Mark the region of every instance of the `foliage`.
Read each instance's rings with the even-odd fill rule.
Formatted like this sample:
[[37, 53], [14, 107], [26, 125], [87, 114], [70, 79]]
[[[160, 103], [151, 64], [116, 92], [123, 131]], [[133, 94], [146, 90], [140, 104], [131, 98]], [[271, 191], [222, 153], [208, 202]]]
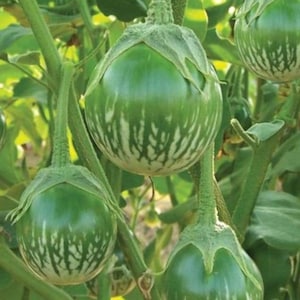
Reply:
[[[114, 256], [97, 278], [97, 291], [91, 292], [86, 284], [57, 288], [27, 274], [28, 269], [19, 259], [20, 255], [17, 245], [15, 226], [7, 219], [8, 212], [17, 207], [23, 192], [40, 170], [50, 165], [53, 150], [57, 92], [59, 84], [59, 68], [62, 61], [69, 60], [76, 66], [69, 104], [69, 122], [68, 139], [70, 146], [69, 153], [72, 163], [85, 166], [106, 185], [108, 182], [111, 193], [110, 198], [116, 198], [126, 222], [120, 217], [118, 223], [118, 239], [130, 276], [136, 278], [137, 286], [117, 300], [160, 299], [157, 293], [161, 286], [159, 275], [165, 268], [169, 256], [182, 231], [198, 219], [197, 181], [191, 169], [159, 177], [146, 177], [121, 170], [107, 159], [88, 136], [85, 127], [85, 100], [81, 96], [85, 94], [94, 67], [115, 44], [128, 26], [145, 21], [144, 12], [150, 1], [135, 0], [140, 10], [135, 20], [118, 10], [116, 16], [108, 15], [95, 0], [48, 0], [27, 1], [0, 0], [0, 106], [5, 118], [5, 131], [0, 128], [0, 294], [14, 300], [73, 299], [109, 299], [113, 279], [109, 275], [115, 263]], [[238, 0], [188, 0], [185, 7], [185, 1], [172, 0], [175, 21], [183, 13], [182, 23], [193, 31], [201, 43], [210, 63], [214, 66], [221, 85], [223, 98], [223, 116], [221, 126], [215, 140], [215, 192], [219, 218], [233, 228], [243, 248], [256, 264], [262, 276], [265, 288], [264, 299], [297, 300], [300, 296], [300, 179], [299, 84], [297, 80], [281, 83], [259, 78], [247, 68], [240, 56], [234, 40], [234, 25], [237, 11], [244, 1]], [[38, 6], [38, 12], [27, 11], [30, 4], [33, 8], [35, 2]], [[39, 22], [44, 22], [50, 35], [46, 35]], [[123, 282], [117, 277], [116, 282]]]

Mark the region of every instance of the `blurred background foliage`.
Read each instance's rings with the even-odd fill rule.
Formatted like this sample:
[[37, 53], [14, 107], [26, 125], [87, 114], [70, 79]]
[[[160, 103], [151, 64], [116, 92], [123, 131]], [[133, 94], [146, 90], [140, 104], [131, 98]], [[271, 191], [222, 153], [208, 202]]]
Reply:
[[[0, 0], [0, 106], [7, 123], [4, 144], [0, 152], [0, 226], [7, 232], [9, 246], [17, 254], [17, 249], [13, 227], [4, 219], [7, 212], [17, 205], [20, 194], [37, 171], [49, 163], [53, 132], [53, 105], [50, 98], [51, 90], [48, 84], [44, 61], [38, 45], [18, 1]], [[230, 119], [236, 117], [245, 130], [258, 123], [268, 124], [277, 118], [291, 95], [291, 86], [287, 84], [277, 84], [258, 79], [244, 68], [238, 56], [233, 40], [234, 15], [243, 0], [188, 0], [183, 21], [184, 25], [193, 29], [206, 50], [208, 58], [212, 61], [223, 84], [224, 108], [222, 127], [216, 140], [216, 176], [229, 210], [233, 211], [248, 171], [252, 151], [230, 126]], [[272, 157], [265, 179], [263, 189], [259, 196], [243, 246], [254, 259], [263, 275], [266, 289], [265, 299], [300, 299], [300, 274], [299, 270], [300, 248], [300, 159], [299, 119], [293, 118], [290, 126]], [[120, 201], [132, 230], [139, 241], [147, 263], [156, 273], [162, 270], [168, 253], [182, 228], [192, 221], [195, 202], [193, 183], [187, 171], [167, 177], [146, 178], [117, 170], [120, 177], [121, 196]], [[142, 16], [124, 23], [126, 9], [115, 12], [118, 16], [104, 14], [95, 0], [76, 1], [72, 0], [37, 0], [61, 56], [76, 62], [79, 71], [76, 86], [78, 95], [83, 94], [89, 76], [95, 64], [115, 42], [129, 24], [144, 21]], [[0, 295], [13, 300], [42, 300], [40, 296], [29, 290], [12, 276], [0, 268]], [[64, 288], [76, 299], [96, 299], [97, 290], [93, 284]], [[98, 153], [109, 179], [115, 185], [116, 168]], [[135, 288], [123, 298], [115, 296], [114, 300], [132, 300], [142, 298]], [[76, 151], [76, 142], [70, 133], [71, 151], [72, 160], [79, 163]], [[259, 136], [269, 130], [260, 127], [251, 132]]]

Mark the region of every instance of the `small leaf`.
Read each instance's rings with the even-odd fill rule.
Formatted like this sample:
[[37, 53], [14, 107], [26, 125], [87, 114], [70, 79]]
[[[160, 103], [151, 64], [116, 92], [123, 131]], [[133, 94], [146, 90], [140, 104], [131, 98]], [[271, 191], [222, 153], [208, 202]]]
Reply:
[[68, 286], [64, 286], [63, 289], [65, 291], [75, 299], [79, 298], [79, 294], [80, 296], [80, 299], [85, 299], [81, 297], [87, 296], [88, 292], [88, 290], [85, 284], [79, 284], [81, 285]]
[[231, 41], [225, 38], [220, 37], [217, 32], [215, 28], [207, 30], [207, 32], [206, 37], [203, 43], [203, 46], [206, 51], [208, 57], [211, 59], [224, 61], [236, 64], [241, 64], [238, 53], [236, 48]]
[[184, 26], [191, 28], [195, 33], [201, 42], [202, 41], [203, 41], [206, 35], [208, 20], [206, 12], [203, 7], [202, 1], [196, 0], [189, 0], [186, 7], [185, 12], [183, 23], [183, 27]]
[[121, 190], [123, 191], [141, 186], [144, 182], [144, 177], [142, 176], [127, 172], [128, 171], [122, 171], [122, 185]]
[[232, 6], [233, 2], [234, 1], [230, 0], [218, 5], [215, 5], [207, 7], [206, 9], [208, 17], [208, 28], [212, 28], [214, 27], [225, 18], [228, 13], [229, 8]]
[[[12, 225], [10, 221], [6, 220], [7, 212], [0, 211], [0, 228], [3, 228], [5, 233], [4, 235], [6, 242], [10, 249], [16, 249], [18, 248], [18, 244], [16, 236], [15, 226]], [[0, 277], [1, 279], [1, 275]]]
[[33, 99], [37, 102], [41, 103], [42, 104], [47, 104], [48, 91], [45, 86], [30, 78], [25, 77], [27, 78], [23, 78], [15, 85], [14, 90], [14, 96], [18, 98], [29, 98]]
[[[18, 79], [24, 76], [24, 73], [16, 68], [16, 67], [10, 64], [4, 63], [0, 61], [0, 81], [2, 84], [6, 84], [6, 82], [10, 82], [13, 79], [16, 83], [18, 80]], [[0, 60], [2, 59], [0, 56]]]
[[262, 241], [258, 241], [260, 242], [247, 251], [250, 255], [259, 269], [261, 274], [263, 278], [265, 291], [264, 299], [267, 300], [282, 299], [282, 291], [286, 286], [291, 278], [292, 270], [292, 262], [290, 256], [290, 252], [273, 248], [266, 244]]
[[11, 185], [6, 191], [1, 193], [0, 198], [0, 212], [3, 211], [7, 211], [12, 209], [16, 207], [21, 195], [25, 188], [26, 183], [24, 182], [19, 183], [14, 185]]
[[284, 250], [295, 251], [300, 251], [300, 234], [296, 234], [300, 232], [300, 202], [298, 198], [290, 194], [284, 192], [268, 191], [262, 191], [260, 194], [252, 216], [246, 239], [246, 248], [252, 245], [258, 240], [263, 239], [265, 243], [275, 248]]
[[7, 272], [1, 268], [0, 269], [0, 290], [1, 300], [3, 295], [5, 295], [5, 299], [22, 299], [23, 292], [24, 286], [20, 283], [14, 280], [12, 276]]
[[294, 172], [300, 172], [300, 162], [299, 158], [300, 148], [300, 133], [297, 133], [293, 135], [282, 144], [275, 153], [273, 158], [272, 161], [272, 167], [271, 174], [273, 177], [281, 175], [287, 171]]
[[12, 44], [21, 38], [25, 36], [32, 36], [32, 30], [16, 24], [12, 24], [2, 30], [0, 30], [0, 53], [11, 46]]
[[161, 221], [166, 224], [179, 223], [183, 221], [184, 219], [189, 220], [190, 220], [193, 215], [195, 212], [198, 206], [196, 197], [192, 197], [185, 202], [181, 203], [173, 208], [165, 212], [160, 213], [158, 216]]
[[5, 288], [6, 288], [13, 283], [13, 279], [10, 274], [5, 271], [5, 270], [0, 267], [0, 291], [1, 291]]
[[7, 137], [4, 146], [0, 152], [0, 188], [6, 188], [6, 187], [19, 182], [22, 180], [22, 175], [20, 168], [16, 167], [17, 155], [17, 149], [15, 143], [15, 139], [18, 134], [19, 130], [18, 126], [12, 126], [7, 129]]
[[284, 121], [280, 120], [275, 120], [272, 122], [267, 122], [257, 123], [250, 127], [247, 131], [247, 133], [252, 135], [256, 137], [258, 141], [266, 141], [271, 138], [275, 135], [284, 127], [285, 123]]
[[17, 105], [10, 106], [8, 110], [10, 115], [13, 116], [15, 124], [18, 124], [20, 129], [29, 137], [31, 141], [33, 141], [37, 148], [39, 149], [42, 142], [42, 139], [38, 131], [35, 123], [34, 118], [33, 112], [30, 106], [23, 102]]
[[34, 51], [33, 52], [25, 53], [24, 55], [24, 53], [20, 55], [16, 55], [12, 57], [8, 57], [7, 61], [16, 64], [20, 64], [35, 65], [39, 65], [40, 63], [40, 56], [41, 58], [40, 52]]

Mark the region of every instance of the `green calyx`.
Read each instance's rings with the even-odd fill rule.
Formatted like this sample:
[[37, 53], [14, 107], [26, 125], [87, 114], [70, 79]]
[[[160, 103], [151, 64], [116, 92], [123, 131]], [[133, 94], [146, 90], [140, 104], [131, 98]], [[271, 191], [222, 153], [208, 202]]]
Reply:
[[[206, 225], [198, 224], [187, 227], [183, 232], [179, 241], [170, 256], [166, 268], [166, 274], [173, 263], [177, 261], [179, 257], [184, 251], [188, 251], [191, 249], [198, 250], [203, 262], [205, 277], [215, 277], [216, 280], [220, 280], [220, 276], [216, 270], [216, 263], [221, 253], [226, 253], [227, 257], [232, 257], [233, 265], [235, 269], [239, 268], [244, 276], [245, 280], [251, 287], [252, 295], [253, 299], [259, 300], [263, 298], [263, 284], [261, 276], [257, 268], [241, 247], [233, 230], [226, 224], [218, 221], [215, 225], [204, 224]], [[208, 292], [207, 296], [210, 296], [214, 294], [213, 288]], [[245, 290], [244, 296], [250, 292]], [[250, 299], [245, 297], [236, 299]], [[201, 285], [200, 281], [197, 285]]]
[[127, 50], [132, 47], [138, 44], [143, 43], [157, 52], [175, 65], [179, 72], [200, 91], [202, 90], [197, 81], [193, 76], [187, 63], [188, 62], [195, 66], [198, 71], [206, 78], [212, 78], [216, 81], [218, 81], [215, 73], [212, 69], [206, 55], [205, 51], [196, 35], [191, 29], [177, 25], [168, 22], [160, 24], [149, 22], [129, 26], [124, 32], [121, 37], [117, 42], [107, 53], [94, 70], [90, 78], [85, 96], [90, 94], [97, 86], [101, 80], [105, 72], [110, 65], [115, 60]]
[[50, 167], [42, 169], [39, 171], [34, 179], [27, 187], [22, 194], [18, 206], [7, 215], [15, 224], [24, 215], [31, 205], [33, 200], [37, 194], [41, 193], [53, 187], [62, 183], [66, 183], [74, 186], [104, 200], [111, 210], [118, 214], [118, 211], [114, 202], [109, 193], [106, 189], [103, 183], [86, 168], [84, 167], [70, 164], [63, 167]]

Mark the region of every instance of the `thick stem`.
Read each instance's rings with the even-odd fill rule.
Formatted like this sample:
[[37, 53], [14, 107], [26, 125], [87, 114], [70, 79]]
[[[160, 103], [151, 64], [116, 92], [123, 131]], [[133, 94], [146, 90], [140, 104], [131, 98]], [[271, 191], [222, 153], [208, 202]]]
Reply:
[[[119, 219], [118, 224], [119, 235], [119, 239], [122, 250], [123, 250], [127, 260], [128, 260], [128, 264], [136, 281], [139, 282], [139, 279], [143, 278], [144, 274], [148, 273], [148, 268], [144, 261], [142, 256], [141, 251], [132, 233], [128, 228], [126, 223], [122, 220]], [[160, 300], [161, 298], [159, 293], [155, 285], [154, 285], [150, 291], [150, 298], [142, 292], [145, 300], [151, 299], [152, 300]]]
[[256, 102], [254, 108], [253, 116], [256, 121], [259, 121], [261, 118], [261, 110], [263, 106], [264, 98], [263, 92], [262, 89], [263, 84], [265, 84], [265, 80], [258, 78], [257, 79], [257, 91]]
[[112, 199], [115, 199], [114, 194], [108, 181], [102, 166], [93, 147], [82, 116], [74, 86], [70, 95], [69, 108], [69, 125], [73, 136], [74, 144], [76, 150], [84, 166], [86, 166], [102, 181], [112, 197]]
[[56, 287], [45, 282], [40, 280], [30, 272], [28, 272], [28, 269], [25, 265], [8, 247], [5, 242], [4, 238], [0, 233], [0, 267], [9, 273], [18, 281], [22, 283], [27, 287], [39, 294], [43, 299], [48, 300], [72, 300], [72, 297], [67, 294], [62, 290]]
[[172, 11], [171, 0], [152, 0], [149, 5], [148, 14], [146, 22], [149, 24], [155, 24], [159, 25], [166, 24], [174, 23], [173, 13]]
[[197, 176], [197, 170], [192, 171], [193, 176], [195, 179], [196, 184], [199, 183], [199, 187], [197, 191], [198, 199], [198, 221], [196, 222], [201, 222], [201, 224], [212, 225], [216, 223], [218, 219], [217, 218], [217, 213], [215, 196], [214, 185], [214, 146], [213, 142], [206, 151], [202, 157], [200, 161], [200, 167], [198, 170], [198, 174], [200, 171], [200, 177], [198, 181]]
[[97, 300], [110, 300], [111, 298], [111, 282], [109, 274], [108, 274], [106, 269], [99, 274], [97, 279], [98, 283], [97, 298]]
[[241, 83], [242, 76], [242, 72], [241, 67], [237, 67], [236, 73], [235, 75], [235, 79], [233, 85], [233, 89], [232, 96], [236, 96], [239, 100], [242, 96], [242, 81]]
[[255, 149], [253, 149], [253, 154], [247, 177], [244, 182], [241, 194], [239, 198], [236, 206], [233, 213], [232, 220], [238, 233], [241, 242], [243, 241], [246, 231], [248, 225], [258, 196], [265, 178], [266, 174], [272, 155], [278, 144], [281, 132], [276, 134], [271, 138], [264, 142], [259, 143]]
[[229, 212], [224, 198], [221, 190], [216, 179], [214, 177], [214, 193], [215, 195], [217, 208], [218, 214], [220, 221], [221, 221], [231, 226], [231, 228], [233, 224], [232, 223], [231, 217]]
[[174, 207], [178, 205], [178, 201], [175, 191], [174, 185], [170, 176], [168, 176], [164, 179], [166, 180], [166, 184], [168, 189], [168, 193], [170, 197], [173, 208]]
[[74, 69], [73, 64], [69, 63], [64, 63], [62, 66], [62, 73], [57, 102], [57, 111], [55, 125], [54, 134], [53, 151], [52, 162], [52, 166], [57, 167], [63, 167], [69, 163], [70, 159], [69, 154], [69, 150], [67, 134], [68, 118], [68, 111], [69, 95]]
[[128, 230], [127, 231], [127, 226], [125, 226], [124, 221], [120, 221], [118, 222], [119, 238], [120, 244], [125, 254], [126, 258], [129, 262], [129, 265], [132, 266], [132, 272], [135, 278], [139, 278], [147, 269], [147, 267], [144, 261], [141, 256], [141, 252], [135, 240], [135, 238], [132, 232]]
[[187, 0], [171, 0], [172, 4], [173, 13], [174, 21], [175, 24], [182, 25], [185, 11], [186, 6], [187, 2]]
[[60, 68], [61, 62], [59, 54], [52, 40], [52, 36], [48, 27], [40, 11], [38, 6], [37, 1], [29, 0], [21, 0], [19, 1], [28, 20], [31, 25], [32, 30], [34, 35], [38, 42], [44, 57], [47, 68], [54, 85], [57, 81], [58, 82], [57, 78], [59, 78], [60, 74]]
[[[93, 49], [96, 49], [98, 45], [99, 41], [99, 36], [95, 31], [95, 27], [92, 21], [92, 19], [88, 3], [87, 1], [77, 0], [75, 0], [76, 3], [79, 9], [81, 17], [82, 17], [84, 24], [93, 47]], [[98, 55], [96, 56], [99, 56], [99, 54], [97, 53]], [[98, 57], [99, 59], [101, 58], [99, 57]]]

